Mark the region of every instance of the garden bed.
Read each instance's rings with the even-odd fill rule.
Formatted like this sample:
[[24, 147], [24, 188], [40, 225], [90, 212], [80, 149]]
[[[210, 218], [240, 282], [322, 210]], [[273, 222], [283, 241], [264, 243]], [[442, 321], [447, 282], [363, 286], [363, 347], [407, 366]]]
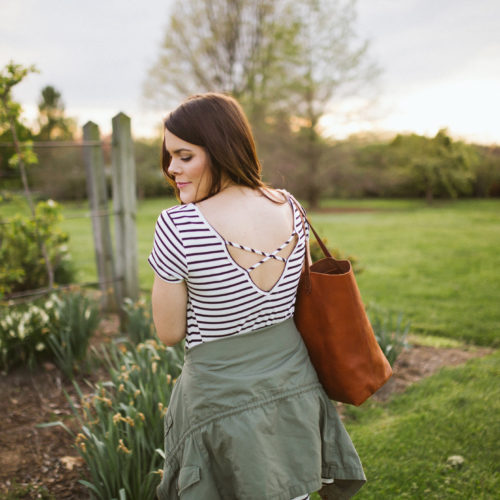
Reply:
[[[60, 420], [73, 430], [78, 431], [71, 411], [63, 391], [76, 395], [71, 383], [63, 382], [59, 372], [52, 364], [46, 364], [44, 368], [33, 372], [23, 369], [19, 369], [7, 375], [0, 376], [0, 409], [3, 419], [0, 435], [0, 493], [4, 499], [44, 498], [69, 499], [88, 498], [87, 490], [77, 482], [86, 470], [74, 447], [72, 437], [61, 427], [39, 428], [37, 424]], [[395, 363], [393, 378], [373, 397], [384, 402], [394, 393], [403, 392], [407, 386], [434, 373], [443, 366], [461, 364], [473, 357], [484, 356], [493, 350], [485, 348], [443, 348], [415, 345], [411, 349], [404, 351]], [[80, 387], [85, 387], [84, 380], [79, 380]], [[114, 323], [107, 321], [105, 329]], [[98, 375], [94, 374], [92, 378], [97, 379]]]

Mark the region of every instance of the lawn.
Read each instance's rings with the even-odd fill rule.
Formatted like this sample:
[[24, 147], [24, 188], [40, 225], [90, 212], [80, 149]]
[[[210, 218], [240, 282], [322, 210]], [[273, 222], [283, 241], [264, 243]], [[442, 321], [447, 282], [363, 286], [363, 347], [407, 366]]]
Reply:
[[[368, 304], [373, 303], [395, 312], [401, 312], [412, 322], [412, 333], [460, 339], [474, 344], [499, 346], [500, 298], [500, 200], [468, 200], [437, 202], [431, 207], [419, 200], [326, 200], [321, 207], [325, 211], [309, 213], [311, 220], [322, 237], [326, 237], [330, 245], [358, 258], [363, 271], [357, 277], [364, 301]], [[86, 204], [66, 203], [64, 209], [65, 219], [62, 226], [70, 234], [70, 250], [77, 269], [78, 282], [96, 282], [96, 275], [90, 218], [73, 218], [89, 211]], [[147, 295], [151, 288], [153, 276], [147, 262], [152, 242], [155, 221], [161, 210], [176, 203], [173, 198], [141, 200], [138, 205], [137, 222], [139, 277], [141, 288]], [[3, 204], [2, 219], [22, 209], [19, 205]]]

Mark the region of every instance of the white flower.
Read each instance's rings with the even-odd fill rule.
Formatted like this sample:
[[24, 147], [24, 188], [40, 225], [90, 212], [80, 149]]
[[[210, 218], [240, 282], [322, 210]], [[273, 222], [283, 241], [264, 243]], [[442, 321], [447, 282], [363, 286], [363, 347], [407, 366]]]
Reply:
[[45, 345], [41, 342], [39, 342], [35, 347], [35, 348], [37, 351], [41, 351], [45, 349]]

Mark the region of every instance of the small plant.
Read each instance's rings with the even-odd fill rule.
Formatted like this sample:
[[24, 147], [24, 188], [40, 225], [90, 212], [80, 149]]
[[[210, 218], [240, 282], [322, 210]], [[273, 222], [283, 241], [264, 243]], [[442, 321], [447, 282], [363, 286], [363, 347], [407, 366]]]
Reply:
[[17, 306], [10, 304], [0, 310], [0, 370], [6, 372], [14, 366], [25, 364], [30, 368], [34, 368], [38, 362], [44, 359], [49, 359], [54, 361], [66, 376], [71, 377], [76, 363], [85, 359], [89, 339], [96, 327], [98, 320], [96, 307], [91, 304], [89, 300], [79, 293], [67, 293], [60, 295], [53, 293], [48, 298], [40, 299], [30, 303]]
[[183, 360], [183, 345], [167, 347], [154, 340], [148, 340], [135, 346], [131, 344], [114, 344], [102, 349], [105, 365], [109, 373], [109, 380], [95, 384], [93, 393], [86, 397], [75, 383], [80, 399], [79, 404], [70, 403], [82, 429], [75, 438], [75, 445], [89, 468], [89, 481], [81, 481], [95, 497], [100, 499], [123, 498], [131, 499], [154, 498], [156, 488], [161, 478], [163, 459], [163, 418], [166, 412], [174, 384], [181, 371]]
[[156, 339], [155, 330], [152, 321], [151, 303], [141, 300], [135, 302], [128, 298], [125, 298], [123, 307], [126, 317], [125, 329], [131, 342], [136, 345], [150, 339]]
[[56, 318], [54, 299], [50, 299], [16, 307], [11, 304], [7, 307], [2, 308], [0, 315], [0, 369], [4, 372], [19, 364], [26, 364], [32, 369], [39, 360], [50, 356], [46, 340], [50, 330], [51, 319]]
[[61, 298], [54, 298], [57, 302], [57, 316], [50, 328], [50, 332], [47, 338], [47, 343], [50, 348], [54, 361], [67, 378], [71, 379], [78, 368], [78, 364], [85, 360], [89, 341], [98, 326], [99, 319], [97, 306], [82, 294], [81, 293], [64, 294]]
[[60, 207], [56, 202], [50, 200], [40, 202], [36, 205], [34, 217], [15, 215], [4, 224], [0, 224], [0, 297], [21, 291], [41, 288], [48, 285], [46, 266], [38, 241], [42, 241], [53, 269], [56, 282], [61, 284], [70, 282], [74, 276], [74, 270], [68, 249], [68, 235], [59, 228], [59, 224], [62, 219]]
[[391, 366], [392, 366], [402, 350], [408, 346], [407, 339], [407, 335], [410, 329], [410, 322], [404, 322], [402, 312], [395, 318], [393, 313], [387, 312], [376, 306], [370, 306], [368, 309], [368, 315], [378, 343]]
[[[328, 242], [329, 241], [325, 238], [320, 239], [330, 252], [333, 257], [337, 259], [346, 259], [350, 261], [355, 274], [359, 274], [364, 270], [359, 264], [357, 257], [353, 256], [345, 256], [339, 249], [335, 248], [330, 248]], [[313, 263], [323, 258], [324, 258], [324, 254], [319, 244], [314, 237], [310, 239], [310, 244], [311, 260]]]

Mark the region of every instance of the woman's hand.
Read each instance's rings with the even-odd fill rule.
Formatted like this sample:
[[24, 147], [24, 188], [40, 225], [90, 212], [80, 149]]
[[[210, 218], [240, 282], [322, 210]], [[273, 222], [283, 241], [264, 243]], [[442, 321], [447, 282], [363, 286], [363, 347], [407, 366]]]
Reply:
[[158, 337], [164, 343], [169, 346], [173, 346], [182, 340], [186, 336], [187, 324], [187, 291], [185, 282], [177, 283], [169, 283], [163, 280], [155, 274], [155, 277], [152, 292], [152, 305], [153, 319]]

